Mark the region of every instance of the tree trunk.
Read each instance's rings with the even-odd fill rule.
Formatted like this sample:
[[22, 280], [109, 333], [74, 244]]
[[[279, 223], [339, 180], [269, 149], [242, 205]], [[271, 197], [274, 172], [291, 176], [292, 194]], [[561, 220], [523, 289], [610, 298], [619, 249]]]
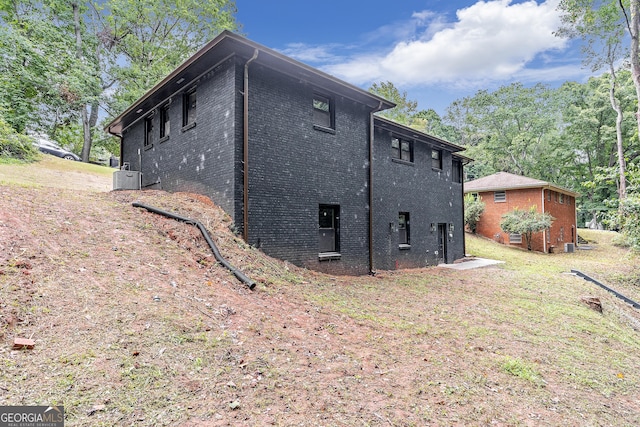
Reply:
[[[90, 120], [86, 105], [83, 105], [81, 110], [83, 133], [83, 146], [81, 154], [81, 158], [83, 162], [88, 162], [89, 160], [92, 142], [91, 129]], [[76, 1], [71, 3], [74, 19], [74, 26], [76, 42], [76, 56], [78, 59], [82, 59], [82, 39], [80, 21], [79, 5]]]
[[622, 132], [623, 112], [619, 102], [615, 96], [616, 86], [616, 78], [615, 69], [612, 61], [609, 62], [610, 70], [610, 87], [609, 94], [611, 106], [616, 113], [616, 126], [617, 148], [619, 175], [619, 200], [621, 201], [625, 199], [626, 195], [626, 165], [624, 157], [624, 150]]
[[[630, 59], [632, 76], [638, 101], [638, 109], [636, 113], [636, 117], [639, 134], [640, 136], [640, 39], [639, 41], [640, 33], [640, 0], [630, 0], [630, 22], [628, 23], [631, 40], [630, 47]], [[622, 3], [620, 0], [620, 4], [622, 8]]]

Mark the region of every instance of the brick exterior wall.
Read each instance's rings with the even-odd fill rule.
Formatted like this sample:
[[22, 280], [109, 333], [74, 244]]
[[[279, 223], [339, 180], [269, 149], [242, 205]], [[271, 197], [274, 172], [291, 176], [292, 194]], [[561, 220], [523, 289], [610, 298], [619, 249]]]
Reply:
[[[267, 254], [300, 266], [336, 274], [366, 274], [369, 270], [369, 170], [368, 157], [371, 108], [335, 93], [319, 90], [308, 83], [255, 63], [249, 67], [249, 162], [248, 243], [257, 246]], [[143, 188], [194, 192], [208, 196], [232, 217], [239, 233], [243, 230], [243, 75], [246, 58], [231, 57], [194, 83], [185, 84], [185, 90], [195, 87], [197, 96], [196, 125], [188, 129], [182, 129], [183, 99], [181, 94], [174, 95], [169, 108], [171, 128], [168, 139], [159, 141], [160, 113], [153, 116], [154, 130], [152, 144], [144, 148], [144, 120], [137, 121], [122, 133], [122, 161], [130, 163], [132, 170], [141, 170]], [[376, 132], [374, 154], [374, 266], [377, 270], [434, 265], [443, 254], [438, 242], [438, 231], [431, 231], [431, 223], [446, 225], [446, 263], [463, 256], [462, 184], [451, 182], [451, 153], [443, 151], [443, 170], [434, 172], [431, 167], [431, 147], [423, 142], [414, 143], [414, 165], [401, 164], [390, 160], [390, 133]], [[340, 259], [324, 260], [319, 255], [319, 205], [336, 205], [340, 207]], [[314, 126], [313, 97], [315, 90], [333, 99], [335, 130], [329, 131]], [[397, 223], [399, 212], [410, 212], [411, 249], [399, 250], [398, 243]], [[449, 224], [453, 224], [453, 235], [449, 237]]]
[[159, 137], [160, 114], [156, 113], [153, 117], [154, 130], [151, 145], [144, 147], [144, 120], [140, 120], [123, 133], [122, 146], [122, 162], [130, 162], [132, 170], [142, 170], [142, 187], [149, 189], [157, 188], [169, 191], [182, 191], [198, 193], [208, 196], [233, 217], [237, 216], [237, 170], [238, 158], [241, 154], [241, 147], [236, 144], [238, 120], [237, 101], [237, 75], [233, 60], [229, 60], [202, 78], [196, 85], [192, 84], [185, 89], [195, 88], [197, 96], [196, 119], [195, 127], [183, 130], [182, 126], [183, 110], [182, 94], [173, 95], [169, 105], [170, 131], [168, 139], [161, 141]]
[[[563, 203], [559, 202], [559, 193], [551, 190], [539, 188], [505, 190], [506, 200], [502, 202], [494, 202], [494, 191], [481, 192], [477, 194], [485, 206], [485, 210], [478, 222], [476, 232], [481, 235], [506, 244], [527, 248], [526, 241], [522, 237], [522, 243], [510, 243], [509, 235], [501, 230], [500, 225], [502, 215], [516, 208], [523, 210], [528, 209], [532, 206], [536, 206], [538, 212], [547, 212], [555, 218], [549, 232], [534, 233], [532, 237], [532, 250], [541, 252], [545, 250], [545, 237], [547, 242], [546, 247], [548, 252], [550, 246], [554, 246], [558, 250], [564, 250], [564, 243], [576, 243], [577, 237], [575, 219], [575, 198], [565, 194]], [[551, 192], [551, 201], [547, 200]]]
[[[392, 160], [391, 140], [394, 134], [387, 130], [376, 128], [374, 150], [374, 266], [378, 269], [413, 268], [437, 264], [443, 261], [449, 263], [464, 256], [463, 184], [452, 182], [452, 153], [443, 150], [442, 170], [432, 169], [431, 157], [432, 147], [426, 141], [413, 140], [413, 163]], [[398, 220], [400, 212], [408, 212], [410, 216], [410, 248], [399, 246]], [[445, 227], [444, 246], [439, 245], [439, 236], [438, 223]], [[453, 236], [449, 237], [449, 224], [453, 224]], [[435, 224], [435, 228], [432, 232], [431, 224]]]
[[[319, 91], [333, 98], [335, 114], [335, 132], [328, 132], [314, 128], [313, 113], [313, 101], [314, 87], [261, 66], [257, 66], [250, 69], [249, 114], [249, 168], [249, 242], [275, 257], [316, 270], [336, 273], [363, 274], [369, 272], [368, 249], [368, 205], [367, 179], [369, 108], [336, 94]], [[340, 260], [319, 261], [319, 204], [340, 205]]]

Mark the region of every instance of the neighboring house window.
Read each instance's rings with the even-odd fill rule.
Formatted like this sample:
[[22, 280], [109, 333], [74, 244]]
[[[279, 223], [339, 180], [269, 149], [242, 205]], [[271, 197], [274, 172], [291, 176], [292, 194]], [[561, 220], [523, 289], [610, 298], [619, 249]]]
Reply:
[[547, 190], [547, 201], [551, 201], [551, 190]]
[[564, 227], [562, 227], [564, 226], [560, 227], [560, 235], [559, 240], [560, 242], [564, 242]]
[[391, 142], [392, 152], [392, 158], [401, 160], [409, 162], [413, 162], [413, 142], [411, 141], [393, 137]]
[[144, 130], [145, 134], [144, 139], [144, 146], [147, 147], [152, 145], [153, 127], [153, 118], [154, 117], [150, 116], [144, 119]]
[[432, 150], [432, 168], [441, 170], [442, 168], [442, 151], [440, 150]]
[[462, 162], [459, 160], [455, 160], [455, 158], [452, 162], [452, 181], [456, 183], [462, 183], [462, 174], [463, 176]]
[[400, 212], [398, 220], [399, 244], [402, 247], [406, 247], [410, 245], [410, 229], [409, 212]]
[[560, 204], [564, 204], [564, 194], [560, 193], [559, 196], [559, 202]]
[[339, 252], [339, 223], [340, 207], [337, 205], [319, 205], [319, 253]]
[[196, 91], [192, 90], [184, 94], [183, 101], [183, 127], [187, 127], [195, 124], [196, 118]]
[[166, 105], [160, 109], [160, 133], [159, 135], [161, 139], [169, 136], [170, 132], [169, 106], [170, 105]]
[[518, 234], [510, 234], [509, 237], [509, 242], [515, 244], [521, 244], [522, 242], [522, 235]]
[[504, 191], [497, 191], [495, 192], [494, 193], [494, 202], [505, 202], [506, 200], [506, 192]]
[[330, 97], [318, 94], [314, 94], [313, 99], [313, 116], [314, 124], [321, 127], [333, 129], [334, 128], [333, 111], [333, 103]]

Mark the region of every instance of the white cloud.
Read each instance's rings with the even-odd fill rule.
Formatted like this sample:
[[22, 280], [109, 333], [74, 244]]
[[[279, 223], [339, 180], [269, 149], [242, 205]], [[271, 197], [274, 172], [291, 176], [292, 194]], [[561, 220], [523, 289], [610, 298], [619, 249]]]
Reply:
[[[414, 86], [444, 83], [455, 85], [467, 85], [477, 82], [517, 79], [520, 75], [528, 79], [534, 78], [537, 69], [531, 64], [550, 52], [560, 53], [567, 45], [567, 40], [553, 36], [560, 23], [559, 14], [556, 10], [559, 0], [548, 0], [539, 4], [533, 0], [515, 4], [510, 0], [495, 0], [491, 1], [480, 1], [471, 6], [457, 11], [457, 21], [445, 22], [442, 18], [429, 11], [415, 12], [408, 26], [414, 30], [412, 35], [404, 34], [402, 40], [395, 39], [386, 50], [377, 49], [374, 53], [361, 53], [346, 61], [336, 62], [341, 58], [324, 52], [331, 60], [324, 70], [352, 83], [362, 85], [377, 81], [390, 81], [399, 86]], [[550, 72], [548, 68], [540, 69], [542, 76], [554, 76], [558, 79], [577, 74], [579, 67], [569, 67], [565, 64]]]
[[313, 63], [315, 62], [332, 63], [337, 61], [339, 59], [331, 52], [337, 47], [333, 45], [311, 46], [303, 43], [292, 43], [287, 46], [288, 47], [280, 52], [283, 54], [303, 62], [309, 62]]

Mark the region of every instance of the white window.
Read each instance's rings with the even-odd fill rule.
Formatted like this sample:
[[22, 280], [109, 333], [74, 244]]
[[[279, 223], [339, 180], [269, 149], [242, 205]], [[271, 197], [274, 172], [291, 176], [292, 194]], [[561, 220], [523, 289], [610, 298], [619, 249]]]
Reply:
[[513, 244], [521, 244], [522, 242], [522, 235], [518, 234], [510, 234], [509, 237], [509, 242]]
[[504, 191], [498, 191], [494, 192], [494, 202], [506, 202], [506, 192]]

